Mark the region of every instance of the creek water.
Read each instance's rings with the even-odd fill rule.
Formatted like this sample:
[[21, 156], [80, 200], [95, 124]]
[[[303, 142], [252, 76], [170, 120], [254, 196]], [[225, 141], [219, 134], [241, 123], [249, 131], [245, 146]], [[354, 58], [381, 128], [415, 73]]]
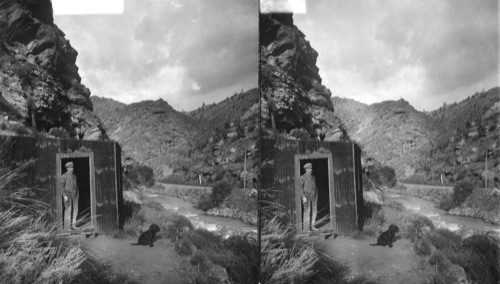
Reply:
[[487, 222], [481, 219], [470, 217], [450, 215], [444, 210], [437, 208], [430, 202], [420, 198], [412, 196], [394, 194], [392, 193], [385, 193], [384, 196], [386, 201], [390, 201], [392, 200], [401, 203], [405, 208], [414, 212], [420, 215], [428, 217], [437, 228], [446, 228], [452, 231], [456, 231], [462, 229], [468, 231], [474, 230], [475, 231], [494, 231], [498, 234], [500, 234], [500, 225], [495, 225]]
[[186, 217], [190, 220], [195, 228], [204, 228], [210, 231], [222, 231], [227, 236], [236, 233], [246, 233], [250, 232], [257, 233], [257, 227], [245, 223], [238, 219], [206, 215], [204, 211], [195, 208], [189, 203], [179, 198], [155, 193], [144, 193], [143, 198], [147, 200], [153, 200], [159, 202], [167, 209], [173, 210], [177, 213]]

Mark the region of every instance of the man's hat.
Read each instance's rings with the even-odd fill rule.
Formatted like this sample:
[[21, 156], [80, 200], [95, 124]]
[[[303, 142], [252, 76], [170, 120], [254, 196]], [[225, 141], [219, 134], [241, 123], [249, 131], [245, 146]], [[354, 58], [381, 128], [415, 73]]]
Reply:
[[74, 165], [73, 162], [67, 162], [65, 165], [66, 168], [71, 167], [75, 166]]
[[304, 169], [309, 169], [307, 168], [312, 169], [312, 164], [311, 163], [307, 163], [304, 165]]

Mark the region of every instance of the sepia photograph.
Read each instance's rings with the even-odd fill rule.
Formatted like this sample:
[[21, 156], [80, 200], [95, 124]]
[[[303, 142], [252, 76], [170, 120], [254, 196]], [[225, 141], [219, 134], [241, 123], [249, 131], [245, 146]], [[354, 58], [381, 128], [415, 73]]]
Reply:
[[300, 1], [262, 1], [259, 25], [261, 113], [260, 172], [261, 261], [260, 278], [262, 283], [500, 283], [500, 148], [499, 29], [498, 1]]

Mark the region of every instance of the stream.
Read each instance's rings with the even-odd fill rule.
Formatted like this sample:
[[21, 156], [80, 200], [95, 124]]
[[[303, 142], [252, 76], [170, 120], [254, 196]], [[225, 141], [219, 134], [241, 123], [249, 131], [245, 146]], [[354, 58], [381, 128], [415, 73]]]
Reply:
[[470, 217], [450, 215], [444, 210], [437, 208], [430, 202], [420, 198], [412, 196], [394, 194], [386, 192], [384, 196], [386, 201], [392, 200], [401, 203], [405, 208], [418, 214], [429, 218], [437, 228], [446, 228], [452, 231], [458, 230], [462, 228], [467, 231], [473, 230], [478, 231], [494, 231], [498, 234], [500, 234], [500, 225], [491, 224], [481, 219]]
[[[395, 201], [401, 203], [405, 208], [418, 214], [429, 218], [437, 228], [446, 228], [452, 231], [460, 230], [462, 228], [467, 231], [473, 230], [476, 231], [494, 231], [500, 235], [500, 225], [491, 224], [481, 219], [470, 217], [451, 215], [444, 210], [437, 208], [430, 202], [417, 197], [390, 193], [385, 193], [384, 197], [386, 201]], [[179, 198], [155, 193], [146, 193], [142, 196], [147, 200], [152, 200], [160, 202], [166, 209], [173, 210], [189, 219], [193, 224], [195, 228], [204, 228], [210, 231], [218, 231], [223, 230], [226, 235], [231, 235], [235, 233], [249, 233], [247, 232], [257, 233], [257, 227], [245, 223], [238, 219], [206, 215], [204, 211], [195, 208], [189, 203]]]
[[179, 214], [188, 218], [192, 223], [195, 228], [204, 228], [209, 231], [223, 231], [224, 235], [227, 236], [237, 233], [257, 233], [257, 227], [245, 223], [238, 219], [206, 215], [204, 211], [193, 207], [190, 203], [179, 198], [155, 193], [144, 193], [142, 197], [146, 200], [153, 200], [161, 203], [166, 209], [173, 210]]

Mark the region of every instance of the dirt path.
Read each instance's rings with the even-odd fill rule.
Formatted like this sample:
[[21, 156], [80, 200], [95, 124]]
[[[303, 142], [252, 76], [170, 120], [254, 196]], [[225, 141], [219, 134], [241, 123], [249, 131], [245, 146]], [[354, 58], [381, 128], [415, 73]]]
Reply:
[[75, 237], [73, 240], [101, 262], [109, 265], [115, 274], [125, 275], [131, 281], [127, 283], [192, 283], [195, 279], [195, 273], [194, 268], [189, 262], [187, 258], [183, 258], [174, 252], [172, 243], [165, 239], [160, 239], [155, 242], [154, 247], [134, 246], [129, 244], [137, 242], [136, 238], [119, 239], [103, 236], [99, 236], [96, 238]]
[[[179, 256], [174, 250], [174, 244], [165, 238], [160, 238], [154, 243], [154, 247], [134, 246], [129, 244], [137, 242], [137, 237], [128, 237], [124, 239], [118, 239], [106, 236], [91, 237], [87, 238], [83, 236], [72, 236], [71, 240], [88, 252], [100, 262], [109, 265], [114, 275], [122, 275], [128, 278], [128, 283], [195, 283], [197, 273], [197, 268], [189, 263], [189, 257]], [[203, 211], [193, 208], [189, 203], [177, 198], [147, 192], [143, 196], [145, 200], [154, 200], [160, 202], [166, 209], [170, 209], [190, 219], [195, 227], [203, 227], [211, 231], [224, 229], [227, 233], [238, 232], [256, 232], [256, 227], [244, 223], [239, 220], [229, 218], [209, 216], [205, 215]]]
[[349, 266], [350, 270], [348, 278], [353, 279], [357, 277], [363, 276], [370, 280], [376, 281], [380, 283], [389, 284], [395, 283], [415, 284], [430, 283], [431, 277], [429, 267], [425, 260], [416, 256], [413, 252], [412, 245], [409, 240], [403, 239], [397, 240], [394, 244], [392, 248], [377, 246], [371, 246], [368, 244], [376, 242], [376, 238], [363, 240], [357, 240], [346, 237], [341, 237], [325, 240], [321, 237], [316, 237], [311, 240], [314, 244], [319, 246], [329, 255], [338, 261]]

